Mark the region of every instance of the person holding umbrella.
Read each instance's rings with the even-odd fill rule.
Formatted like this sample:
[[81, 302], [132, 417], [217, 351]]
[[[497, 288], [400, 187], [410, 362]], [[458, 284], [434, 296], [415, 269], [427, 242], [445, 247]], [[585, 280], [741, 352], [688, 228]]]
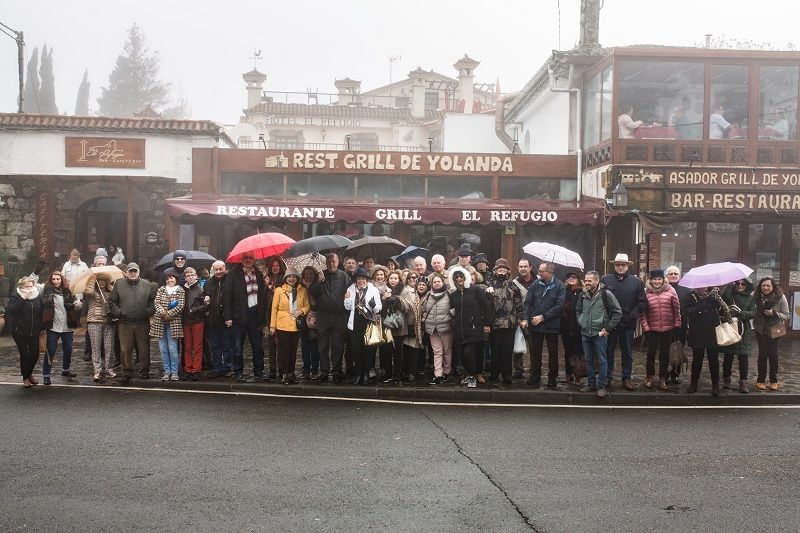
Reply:
[[646, 360], [646, 377], [645, 386], [649, 389], [654, 387], [655, 368], [654, 364], [656, 350], [659, 354], [659, 389], [663, 391], [668, 390], [667, 384], [670, 344], [674, 337], [674, 331], [681, 328], [681, 318], [680, 303], [676, 292], [665, 280], [664, 270], [654, 269], [649, 272], [648, 280], [645, 290], [647, 301], [645, 312], [640, 315], [640, 321], [644, 332], [647, 337], [648, 350]]
[[369, 371], [374, 363], [375, 355], [375, 346], [366, 345], [364, 337], [368, 324], [375, 321], [382, 307], [382, 303], [380, 293], [370, 281], [370, 275], [363, 267], [359, 267], [354, 275], [355, 281], [346, 291], [344, 299], [344, 307], [350, 312], [347, 326], [350, 331], [350, 343], [354, 366], [357, 376], [354, 385], [369, 385]]
[[[114, 339], [116, 331], [116, 326], [109, 315], [107, 302], [111, 294], [112, 287], [110, 275], [104, 274], [95, 274], [93, 283], [88, 283], [83, 297], [88, 301], [87, 321], [88, 332], [96, 349], [92, 354], [92, 358], [94, 373], [93, 378], [95, 382], [99, 381], [103, 372], [110, 378], [117, 376], [111, 367], [114, 354]], [[103, 350], [105, 352], [104, 365], [102, 354]]]
[[173, 254], [173, 265], [162, 272], [159, 281], [159, 285], [164, 286], [166, 283], [166, 277], [168, 274], [172, 274], [176, 275], [180, 286], [182, 286], [185, 282], [185, 270], [187, 266], [187, 253], [182, 250], [176, 250]]
[[555, 388], [558, 374], [558, 340], [560, 332], [560, 323], [566, 297], [566, 287], [555, 275], [555, 265], [551, 262], [544, 262], [539, 265], [538, 272], [539, 278], [529, 286], [524, 301], [524, 309], [520, 327], [528, 330], [530, 338], [530, 357], [531, 367], [528, 385], [538, 389], [541, 381], [542, 353], [543, 343], [547, 341], [548, 357], [548, 375], [547, 388]]
[[766, 389], [765, 380], [769, 363], [770, 390], [778, 391], [778, 380], [777, 376], [778, 364], [778, 347], [780, 336], [785, 335], [785, 326], [781, 328], [789, 318], [789, 309], [786, 297], [773, 277], [769, 276], [760, 279], [754, 295], [756, 313], [753, 319], [753, 324], [759, 349], [757, 387], [760, 391]]
[[699, 379], [704, 358], [707, 357], [712, 383], [712, 396], [718, 396], [720, 391], [719, 360], [718, 356], [719, 348], [716, 338], [715, 329], [721, 322], [731, 322], [731, 316], [727, 305], [723, 300], [718, 289], [714, 287], [700, 287], [694, 289], [687, 300], [686, 309], [686, 316], [689, 322], [688, 336], [687, 340], [693, 351], [691, 374], [691, 382], [687, 392], [691, 394], [697, 392]]
[[298, 320], [308, 314], [310, 307], [306, 287], [299, 283], [299, 276], [296, 270], [290, 268], [285, 271], [283, 284], [275, 289], [272, 301], [269, 325], [270, 334], [276, 337], [277, 341], [281, 382], [285, 385], [298, 383], [295, 373], [297, 347], [300, 337], [300, 331], [298, 327]]
[[747, 383], [748, 377], [748, 360], [751, 352], [752, 336], [751, 320], [756, 316], [756, 309], [753, 296], [753, 285], [746, 277], [734, 282], [725, 288], [722, 294], [723, 299], [729, 307], [731, 315], [739, 320], [742, 339], [737, 343], [730, 346], [721, 347], [724, 354], [723, 363], [723, 389], [730, 389], [732, 368], [734, 356], [738, 357], [739, 367], [739, 392], [745, 394], [749, 392]]

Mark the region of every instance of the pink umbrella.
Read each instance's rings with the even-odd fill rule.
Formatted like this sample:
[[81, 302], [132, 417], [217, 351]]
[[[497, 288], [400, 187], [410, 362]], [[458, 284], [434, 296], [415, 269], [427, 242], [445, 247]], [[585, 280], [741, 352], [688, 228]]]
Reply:
[[748, 278], [752, 274], [753, 269], [741, 263], [722, 262], [709, 264], [693, 268], [679, 281], [679, 285], [691, 288], [697, 288], [718, 286], [742, 279]]
[[230, 253], [227, 259], [228, 263], [239, 263], [244, 255], [248, 253], [252, 253], [255, 259], [264, 259], [273, 256], [279, 255], [286, 251], [296, 241], [282, 234], [273, 232], [269, 233], [262, 233], [256, 234], [239, 241]]

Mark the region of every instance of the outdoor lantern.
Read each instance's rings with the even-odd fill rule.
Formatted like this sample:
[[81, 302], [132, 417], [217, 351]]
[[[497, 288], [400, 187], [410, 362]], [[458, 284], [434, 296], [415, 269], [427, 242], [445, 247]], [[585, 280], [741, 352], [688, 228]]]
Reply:
[[351, 135], [349, 134], [348, 133], [345, 137], [347, 149], [349, 152], [351, 148]]
[[622, 183], [619, 183], [612, 192], [612, 205], [617, 208], [624, 207], [628, 207], [628, 192]]
[[432, 136], [429, 136], [427, 139], [429, 148], [429, 152], [432, 152], [433, 150], [433, 144], [434, 140]]

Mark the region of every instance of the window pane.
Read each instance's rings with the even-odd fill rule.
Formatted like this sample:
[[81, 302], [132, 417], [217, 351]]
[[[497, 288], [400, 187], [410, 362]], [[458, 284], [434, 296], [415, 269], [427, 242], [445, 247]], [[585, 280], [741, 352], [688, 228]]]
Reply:
[[490, 177], [428, 177], [428, 198], [466, 198], [471, 199], [488, 198], [492, 197], [492, 181]]
[[363, 198], [424, 198], [424, 184], [425, 178], [420, 176], [392, 176], [360, 175], [358, 178], [358, 197]]
[[600, 140], [603, 141], [611, 138], [612, 118], [612, 70], [610, 66], [602, 72], [601, 96], [601, 104], [602, 108], [601, 115], [601, 123]]
[[584, 93], [584, 132], [583, 147], [589, 147], [599, 144], [600, 140], [600, 136], [601, 90], [601, 72], [593, 77], [585, 84]]
[[709, 139], [740, 139], [747, 138], [749, 117], [749, 67], [745, 65], [713, 65], [711, 73], [711, 108], [709, 120]]
[[696, 256], [697, 223], [693, 222], [681, 222], [671, 224], [661, 230], [661, 252], [660, 263], [662, 270], [675, 264], [684, 274], [690, 269], [697, 265]]
[[499, 193], [501, 199], [514, 200], [574, 200], [576, 197], [576, 180], [567, 180], [532, 178], [501, 178], [499, 182]]
[[777, 282], [780, 282], [781, 248], [781, 224], [750, 224], [748, 246], [746, 262], [754, 271], [750, 278], [755, 282], [765, 276], [773, 276]]
[[620, 138], [661, 139], [701, 139], [703, 123], [704, 77], [705, 67], [703, 63], [685, 62], [622, 61], [618, 67], [619, 99], [619, 114], [618, 121]]
[[798, 86], [798, 66], [762, 66], [760, 72], [759, 124], [758, 139], [782, 140], [797, 139], [797, 108]]
[[264, 173], [229, 173], [225, 172], [222, 176], [220, 187], [222, 194], [237, 195], [256, 195], [282, 198], [284, 194], [283, 187], [284, 179], [284, 174]]
[[352, 198], [354, 195], [354, 177], [350, 175], [322, 174], [288, 174], [287, 197], [305, 197], [310, 196], [330, 198]]
[[712, 263], [728, 261], [735, 262], [739, 262], [739, 234], [740, 224], [736, 223], [708, 223], [706, 227], [706, 263]]

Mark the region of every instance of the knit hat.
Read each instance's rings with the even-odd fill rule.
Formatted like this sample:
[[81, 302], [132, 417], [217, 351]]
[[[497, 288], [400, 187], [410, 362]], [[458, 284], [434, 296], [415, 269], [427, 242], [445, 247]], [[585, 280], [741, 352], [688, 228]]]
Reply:
[[181, 250], [176, 250], [173, 254], [173, 261], [178, 258], [182, 258], [186, 259], [187, 258], [187, 254], [185, 251]]
[[97, 249], [95, 253], [95, 256], [102, 256], [107, 258], [108, 257], [108, 253], [106, 249], [101, 247]]
[[653, 269], [655, 270], [650, 270], [648, 276], [649, 279], [656, 278], [663, 278], [665, 277], [664, 270], [662, 269]]
[[353, 275], [354, 280], [361, 277], [362, 278], [370, 279], [370, 275], [364, 267], [358, 267], [358, 268]]
[[296, 269], [292, 267], [288, 267], [283, 277], [284, 281], [287, 277], [291, 276], [295, 276], [299, 279], [300, 277]]
[[495, 271], [499, 268], [504, 268], [508, 270], [510, 270], [509, 262], [506, 259], [502, 258], [498, 258], [495, 263], [494, 268], [493, 266], [493, 271]]
[[472, 256], [473, 252], [469, 243], [463, 243], [460, 247], [457, 254], [459, 257], [463, 257]]
[[487, 264], [487, 266], [489, 262], [487, 257], [485, 253], [477, 253], [475, 256], [474, 262], [477, 266], [477, 264], [482, 262]]

